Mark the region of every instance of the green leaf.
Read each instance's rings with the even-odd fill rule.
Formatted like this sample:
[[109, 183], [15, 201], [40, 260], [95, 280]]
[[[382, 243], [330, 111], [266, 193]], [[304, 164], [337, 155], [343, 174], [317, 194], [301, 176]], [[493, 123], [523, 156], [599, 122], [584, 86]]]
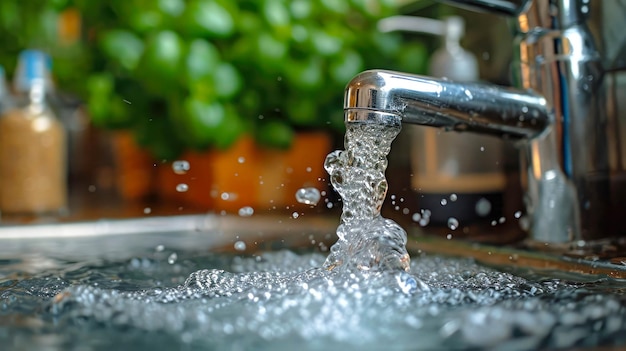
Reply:
[[144, 49], [144, 45], [141, 39], [136, 35], [130, 31], [118, 29], [119, 30], [110, 30], [103, 35], [100, 41], [100, 46], [107, 57], [120, 65], [124, 68], [130, 71], [134, 70], [139, 62]]
[[215, 71], [220, 61], [220, 54], [217, 48], [212, 44], [206, 40], [200, 39], [195, 39], [190, 44], [186, 59], [186, 73], [188, 81], [193, 82], [211, 76]]
[[172, 88], [170, 84], [178, 79], [181, 73], [186, 52], [184, 43], [177, 33], [169, 30], [165, 30], [157, 33], [148, 40], [138, 68], [144, 80], [161, 88], [170, 89]]
[[232, 64], [223, 62], [219, 64], [215, 70], [214, 79], [217, 94], [220, 98], [229, 99], [235, 96], [241, 89], [243, 84], [242, 81], [243, 81], [239, 73], [236, 68]]
[[226, 7], [214, 0], [196, 0], [190, 2], [187, 7], [183, 16], [183, 24], [186, 28], [187, 33], [193, 36], [199, 37], [220, 38], [225, 38], [231, 36], [234, 32], [236, 28], [233, 16]]
[[266, 146], [284, 149], [288, 149], [292, 144], [294, 136], [294, 132], [291, 126], [282, 121], [276, 120], [271, 120], [264, 123], [261, 123], [257, 129], [256, 135], [256, 139], [259, 144]]

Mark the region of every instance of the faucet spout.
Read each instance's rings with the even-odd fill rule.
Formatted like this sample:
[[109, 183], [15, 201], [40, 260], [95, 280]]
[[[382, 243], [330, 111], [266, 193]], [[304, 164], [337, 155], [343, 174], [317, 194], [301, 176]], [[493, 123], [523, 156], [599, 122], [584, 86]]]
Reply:
[[443, 128], [447, 130], [470, 131], [515, 139], [531, 139], [541, 134], [551, 124], [552, 114], [545, 98], [532, 92], [477, 83], [458, 83], [447, 80], [383, 70], [369, 70], [361, 73], [351, 80], [345, 91], [344, 107], [346, 123], [363, 122], [386, 123], [406, 123]]
[[374, 123], [396, 125], [407, 123], [459, 131], [467, 131], [494, 135], [515, 140], [524, 140], [530, 161], [527, 212], [532, 218], [532, 229], [535, 238], [545, 242], [558, 242], [579, 237], [579, 214], [576, 190], [561, 169], [555, 139], [553, 109], [544, 97], [529, 90], [523, 90], [476, 83], [458, 83], [447, 80], [383, 70], [369, 70], [361, 73], [352, 79], [346, 88], [344, 102], [345, 123]]

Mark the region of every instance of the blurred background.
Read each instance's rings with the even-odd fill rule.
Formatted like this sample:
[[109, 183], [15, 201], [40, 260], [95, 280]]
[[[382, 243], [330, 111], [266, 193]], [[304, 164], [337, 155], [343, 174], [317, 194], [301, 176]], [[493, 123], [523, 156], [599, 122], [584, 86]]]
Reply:
[[[197, 212], [244, 213], [270, 211], [311, 211], [323, 213], [340, 209], [322, 166], [327, 153], [342, 146], [343, 128], [342, 98], [345, 85], [355, 75], [365, 69], [380, 68], [427, 74], [431, 56], [442, 44], [442, 38], [433, 35], [395, 32], [384, 33], [376, 26], [380, 20], [397, 14], [438, 18], [459, 14], [465, 20], [466, 32], [460, 43], [477, 58], [479, 79], [507, 85], [511, 37], [506, 23], [496, 16], [466, 12], [427, 0], [134, 0], [116, 1], [60, 0], [37, 1], [5, 0], [0, 2], [0, 79], [6, 93], [0, 88], [0, 112], [20, 107], [20, 95], [32, 104], [33, 92], [19, 87], [20, 63], [27, 68], [25, 50], [37, 50], [45, 56], [45, 95], [51, 114], [61, 122], [67, 136], [64, 142], [66, 184], [67, 200], [51, 211], [0, 209], [3, 224], [36, 220], [68, 220]], [[404, 133], [394, 144], [388, 174], [391, 183], [388, 209], [395, 216], [409, 218], [419, 210], [419, 189], [411, 180], [417, 173], [411, 145], [412, 133]], [[298, 202], [294, 194], [302, 187], [314, 187], [321, 192], [321, 201], [314, 210], [311, 204]], [[0, 169], [15, 171], [20, 151], [11, 150], [10, 156], [0, 157]], [[0, 197], [3, 188], [14, 188], [15, 179], [0, 171]], [[517, 162], [509, 160], [498, 172], [516, 172]], [[480, 150], [467, 150], [466, 159], [481, 159]], [[23, 172], [49, 173], [40, 167]], [[455, 192], [443, 189], [435, 197]]]

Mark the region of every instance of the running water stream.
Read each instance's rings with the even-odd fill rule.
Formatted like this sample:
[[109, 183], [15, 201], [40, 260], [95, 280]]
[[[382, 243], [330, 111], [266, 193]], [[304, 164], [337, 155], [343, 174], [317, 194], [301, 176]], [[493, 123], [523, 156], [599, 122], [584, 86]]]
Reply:
[[345, 151], [335, 151], [329, 154], [325, 162], [325, 168], [329, 174], [333, 186], [340, 195], [344, 205], [340, 224], [337, 230], [338, 242], [331, 247], [331, 252], [324, 266], [332, 270], [337, 267], [354, 268], [362, 270], [400, 270], [409, 271], [410, 259], [405, 247], [407, 238], [406, 232], [394, 221], [382, 217], [380, 213], [388, 188], [385, 172], [387, 167], [387, 156], [390, 151], [392, 142], [400, 131], [400, 125], [394, 126], [372, 123], [351, 123], [346, 125]]
[[608, 293], [612, 283], [604, 279], [577, 282], [561, 280], [525, 273], [531, 279], [481, 266], [470, 260], [421, 255], [411, 261], [405, 247], [407, 235], [395, 222], [381, 217], [380, 211], [387, 189], [385, 177], [386, 156], [400, 127], [350, 123], [346, 130], [345, 151], [331, 152], [325, 163], [333, 185], [342, 197], [344, 207], [337, 233], [339, 239], [327, 257], [319, 253], [296, 253], [292, 251], [274, 251], [251, 256], [183, 250], [172, 251], [161, 245], [151, 252], [138, 252], [130, 259], [77, 262], [55, 258], [60, 267], [32, 275], [5, 271], [4, 266], [15, 262], [0, 262], [0, 319], [11, 321], [11, 327], [0, 326], [0, 338], [8, 349], [91, 350], [128, 349], [144, 350], [201, 349], [232, 350], [322, 350], [347, 348], [365, 350], [414, 350], [494, 348], [513, 350], [626, 343], [626, 311], [623, 294]]

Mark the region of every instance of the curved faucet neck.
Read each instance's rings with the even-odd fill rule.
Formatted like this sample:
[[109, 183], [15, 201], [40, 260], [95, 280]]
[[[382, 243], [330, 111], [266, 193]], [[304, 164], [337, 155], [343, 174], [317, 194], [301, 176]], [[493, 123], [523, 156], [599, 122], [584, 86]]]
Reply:
[[522, 11], [519, 12], [516, 17], [517, 30], [521, 33], [530, 33], [538, 31], [563, 30], [585, 22], [589, 11], [589, 6], [584, 4], [589, 0], [544, 0], [542, 1], [529, 1]]

